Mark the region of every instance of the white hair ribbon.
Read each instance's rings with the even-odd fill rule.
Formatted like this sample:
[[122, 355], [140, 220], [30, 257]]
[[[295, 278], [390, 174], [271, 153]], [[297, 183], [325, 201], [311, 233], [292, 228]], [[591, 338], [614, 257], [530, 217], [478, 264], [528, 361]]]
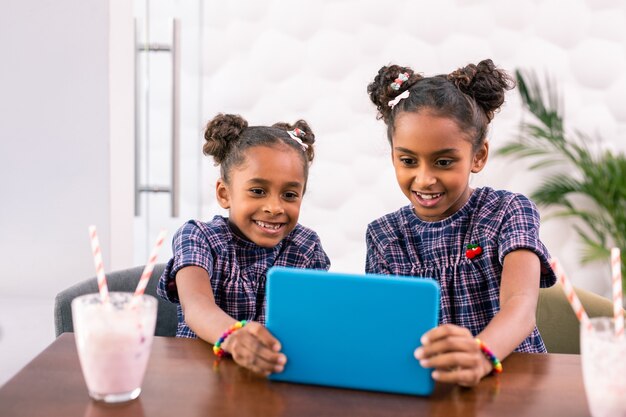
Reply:
[[388, 102], [388, 106], [392, 109], [402, 100], [409, 97], [409, 90], [405, 90], [405, 91], [397, 96], [392, 100]]
[[299, 143], [303, 150], [306, 151], [308, 148], [308, 144], [305, 144], [299, 136], [304, 136], [305, 134], [303, 131], [298, 128], [297, 128], [292, 131], [287, 131], [288, 135], [294, 140]]

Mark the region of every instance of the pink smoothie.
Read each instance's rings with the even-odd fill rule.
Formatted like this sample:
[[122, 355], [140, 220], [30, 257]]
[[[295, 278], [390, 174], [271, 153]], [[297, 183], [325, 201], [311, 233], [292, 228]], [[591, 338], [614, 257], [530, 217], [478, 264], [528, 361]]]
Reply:
[[592, 327], [591, 331], [585, 326], [581, 326], [581, 354], [583, 378], [590, 410], [593, 417], [626, 417], [626, 360], [626, 339], [615, 337], [613, 329], [612, 319], [605, 317], [591, 318]]
[[[129, 293], [110, 293], [111, 303], [107, 305], [100, 303], [97, 298], [81, 300], [72, 305], [75, 336], [78, 353], [86, 384], [90, 394], [93, 398], [107, 401], [120, 401], [136, 398], [139, 394], [150, 353], [156, 319], [156, 299], [144, 295], [140, 302], [134, 305], [130, 301], [133, 295]], [[107, 398], [107, 396], [120, 397], [118, 400]]]

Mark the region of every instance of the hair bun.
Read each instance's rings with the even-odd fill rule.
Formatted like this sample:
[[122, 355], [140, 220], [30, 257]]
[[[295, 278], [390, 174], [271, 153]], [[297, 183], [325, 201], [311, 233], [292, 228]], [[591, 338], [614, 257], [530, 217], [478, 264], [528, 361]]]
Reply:
[[492, 120], [495, 112], [501, 107], [504, 102], [505, 92], [513, 88], [515, 84], [511, 76], [503, 70], [497, 68], [490, 58], [480, 62], [476, 65], [470, 64], [462, 68], [460, 68], [448, 75], [448, 79], [454, 83], [460, 91], [472, 97], [481, 108], [483, 109], [489, 120]]
[[313, 160], [314, 156], [313, 144], [315, 143], [315, 135], [309, 125], [305, 120], [300, 119], [293, 124], [282, 122], [275, 123], [272, 127], [278, 128], [282, 130], [288, 131], [292, 131], [296, 129], [296, 128], [302, 131], [303, 134], [298, 136], [302, 143], [307, 145], [305, 153], [309, 162]]
[[408, 89], [419, 80], [423, 78], [421, 75], [417, 74], [409, 67], [404, 67], [396, 65], [391, 65], [380, 68], [373, 82], [368, 85], [367, 91], [371, 101], [376, 105], [378, 112], [378, 119], [382, 118], [387, 123], [390, 117], [392, 109], [389, 105], [389, 102]]
[[239, 115], [229, 114], [224, 114], [220, 113], [208, 122], [205, 131], [204, 136], [205, 142], [203, 148], [203, 154], [212, 156], [217, 164], [221, 163], [229, 152], [233, 145], [240, 137], [243, 132], [248, 126], [248, 122]]

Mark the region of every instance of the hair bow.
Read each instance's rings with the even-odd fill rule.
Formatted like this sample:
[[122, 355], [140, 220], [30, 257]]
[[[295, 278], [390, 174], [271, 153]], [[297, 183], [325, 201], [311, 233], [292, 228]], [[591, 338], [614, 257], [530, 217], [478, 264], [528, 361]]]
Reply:
[[392, 100], [388, 102], [388, 106], [392, 109], [402, 100], [409, 97], [410, 93], [409, 94], [409, 90], [405, 90], [405, 91], [397, 96]]
[[287, 131], [288, 135], [295, 141], [299, 143], [303, 150], [305, 151], [308, 149], [308, 145], [303, 142], [301, 138], [305, 136], [305, 132], [298, 128], [295, 128], [295, 129], [291, 131]]
[[406, 72], [398, 75], [398, 77], [392, 82], [390, 86], [393, 90], [398, 91], [403, 83], [409, 80], [409, 74]]

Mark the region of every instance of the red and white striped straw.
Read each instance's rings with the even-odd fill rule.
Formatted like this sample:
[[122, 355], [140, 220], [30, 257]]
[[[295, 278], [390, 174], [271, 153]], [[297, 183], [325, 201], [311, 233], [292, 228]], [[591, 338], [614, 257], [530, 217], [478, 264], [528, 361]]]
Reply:
[[108, 302], [109, 297], [107, 284], [104, 269], [101, 250], [95, 226], [91, 225], [89, 228], [89, 232], [91, 243], [92, 252], [95, 266], [98, 286], [98, 288], [102, 302]]
[[613, 302], [615, 335], [621, 338], [624, 334], [624, 319], [623, 315], [622, 292], [621, 258], [619, 248], [612, 248], [611, 251], [612, 286]]
[[591, 324], [588, 316], [575, 292], [574, 288], [570, 281], [565, 274], [557, 258], [551, 258], [550, 264], [558, 280], [561, 284], [567, 299], [580, 322], [589, 328], [591, 328]]
[[165, 237], [167, 233], [165, 230], [161, 230], [158, 236], [149, 258], [145, 266], [141, 276], [134, 294], [134, 298], [141, 296], [144, 292], [156, 263], [159, 250], [163, 243]]

